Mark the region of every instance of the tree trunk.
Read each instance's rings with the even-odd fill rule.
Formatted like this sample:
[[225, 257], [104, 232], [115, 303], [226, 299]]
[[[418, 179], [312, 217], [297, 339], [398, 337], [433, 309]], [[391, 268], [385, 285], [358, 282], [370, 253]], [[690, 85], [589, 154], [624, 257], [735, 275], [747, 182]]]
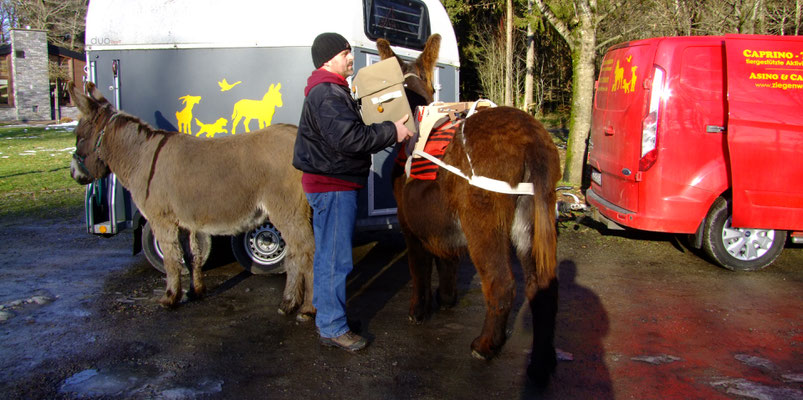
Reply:
[[512, 0], [507, 0], [506, 35], [505, 71], [505, 105], [510, 106], [514, 106], [513, 99], [513, 9]]
[[[533, 101], [534, 83], [534, 67], [535, 61], [534, 34], [532, 24], [530, 21], [527, 28], [526, 47], [527, 45], [526, 62], [525, 89], [524, 100], [524, 110], [530, 113]], [[528, 17], [532, 17], [533, 11], [532, 0], [528, 0]]]
[[573, 74], [572, 79], [573, 85], [571, 118], [564, 170], [563, 180], [574, 185], [581, 185], [582, 175], [587, 141], [590, 131], [595, 75], [595, 68], [594, 64], [595, 54], [596, 33], [593, 24], [582, 24], [574, 28], [579, 30], [576, 36], [575, 47], [572, 55], [573, 63]]

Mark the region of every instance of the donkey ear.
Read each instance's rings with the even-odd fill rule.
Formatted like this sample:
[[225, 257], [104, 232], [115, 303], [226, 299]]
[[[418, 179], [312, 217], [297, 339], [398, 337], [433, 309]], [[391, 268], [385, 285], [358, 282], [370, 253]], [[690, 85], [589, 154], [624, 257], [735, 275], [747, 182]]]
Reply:
[[396, 55], [391, 48], [390, 43], [385, 39], [379, 38], [376, 43], [379, 54], [381, 60], [384, 60], [396, 56]]
[[90, 98], [94, 100], [103, 105], [107, 104], [109, 103], [97, 88], [95, 84], [91, 82], [87, 82], [86, 87], [86, 91]]
[[[72, 100], [73, 100], [82, 115], [88, 116], [99, 107], [95, 100], [88, 97], [76, 89], [76, 87], [72, 81], [68, 86], [68, 91]], [[90, 83], [87, 83], [87, 89], [89, 89], [90, 85], [94, 88], [94, 84]]]
[[415, 63], [424, 71], [433, 71], [438, 58], [441, 42], [441, 36], [438, 34], [434, 34], [429, 37], [422, 53], [421, 53]]

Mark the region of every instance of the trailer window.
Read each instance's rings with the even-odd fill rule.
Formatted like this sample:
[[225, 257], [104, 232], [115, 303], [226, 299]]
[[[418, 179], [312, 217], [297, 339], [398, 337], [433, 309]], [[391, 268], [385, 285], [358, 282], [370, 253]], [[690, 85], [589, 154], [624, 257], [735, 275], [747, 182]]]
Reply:
[[427, 7], [422, 1], [416, 0], [364, 0], [365, 8], [365, 30], [368, 37], [373, 40], [385, 38], [393, 45], [422, 50], [431, 32]]

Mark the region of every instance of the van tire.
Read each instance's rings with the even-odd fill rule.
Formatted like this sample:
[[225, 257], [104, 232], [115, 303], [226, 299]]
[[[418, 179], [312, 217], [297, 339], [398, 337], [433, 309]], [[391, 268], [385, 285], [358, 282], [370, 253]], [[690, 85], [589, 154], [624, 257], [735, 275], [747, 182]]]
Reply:
[[[762, 269], [772, 263], [780, 254], [784, 246], [786, 238], [786, 231], [782, 230], [753, 229], [731, 228], [731, 218], [732, 218], [730, 201], [720, 196], [714, 202], [706, 217], [703, 235], [702, 246], [705, 251], [718, 265], [733, 271], [754, 271]], [[752, 254], [745, 254], [750, 250], [758, 250]], [[735, 247], [729, 251], [727, 245], [729, 244]], [[743, 246], [736, 246], [741, 242]]]
[[254, 274], [276, 274], [285, 272], [284, 260], [287, 253], [287, 249], [286, 244], [282, 238], [280, 232], [270, 221], [266, 221], [262, 226], [248, 232], [239, 234], [231, 237], [231, 243], [232, 251], [236, 259], [244, 269]]

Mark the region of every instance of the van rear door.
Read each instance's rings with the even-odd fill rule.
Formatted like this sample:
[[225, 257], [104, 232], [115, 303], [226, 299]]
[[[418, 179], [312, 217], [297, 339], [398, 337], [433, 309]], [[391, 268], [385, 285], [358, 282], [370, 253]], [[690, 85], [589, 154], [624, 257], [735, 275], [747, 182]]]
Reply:
[[642, 121], [645, 111], [643, 105], [650, 100], [644, 88], [644, 81], [651, 72], [654, 50], [653, 42], [642, 41], [625, 43], [611, 48], [603, 58], [596, 90], [591, 132], [591, 140], [593, 147], [591, 154], [593, 166], [600, 170], [592, 172], [592, 179], [595, 184], [594, 191], [607, 201], [627, 211], [635, 212], [638, 208], [638, 184], [636, 180], [640, 158]]
[[785, 36], [728, 35], [725, 40], [727, 65], [728, 103], [729, 110], [727, 136], [733, 195], [733, 226], [768, 229], [803, 230], [803, 37]]

